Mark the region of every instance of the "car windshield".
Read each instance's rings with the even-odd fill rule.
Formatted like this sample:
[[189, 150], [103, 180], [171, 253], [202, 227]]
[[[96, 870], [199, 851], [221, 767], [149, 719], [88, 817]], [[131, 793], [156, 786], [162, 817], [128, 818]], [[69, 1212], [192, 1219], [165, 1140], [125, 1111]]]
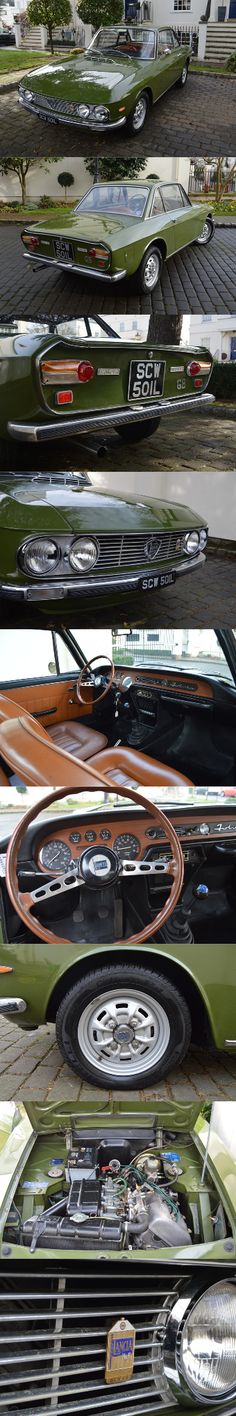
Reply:
[[75, 208], [75, 212], [79, 214], [84, 211], [89, 213], [106, 212], [111, 214], [124, 215], [128, 217], [134, 217], [141, 218], [144, 213], [149, 193], [147, 187], [121, 182], [116, 184], [109, 183], [97, 184], [90, 189], [82, 200]]
[[89, 48], [89, 51], [104, 52], [114, 50], [129, 58], [137, 58], [142, 60], [155, 58], [156, 43], [154, 30], [140, 27], [124, 26], [119, 29], [112, 27], [101, 28], [95, 35]]

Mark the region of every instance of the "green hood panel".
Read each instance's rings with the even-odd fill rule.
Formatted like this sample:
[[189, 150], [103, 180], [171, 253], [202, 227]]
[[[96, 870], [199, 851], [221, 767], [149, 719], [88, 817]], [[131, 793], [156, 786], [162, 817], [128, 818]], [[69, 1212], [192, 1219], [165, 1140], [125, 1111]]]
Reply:
[[88, 101], [95, 104], [110, 100], [120, 85], [124, 82], [127, 88], [132, 87], [135, 82], [144, 71], [144, 64], [140, 61], [132, 61], [124, 55], [107, 57], [94, 53], [90, 57], [88, 53], [69, 60], [63, 63], [44, 66], [28, 74], [24, 79], [24, 86], [35, 93], [39, 92], [56, 99], [67, 100], [82, 102]]
[[22, 532], [54, 530], [95, 533], [138, 532], [148, 531], [155, 532], [159, 529], [172, 530], [203, 524], [201, 519], [187, 507], [173, 503], [144, 497], [142, 503], [137, 504], [134, 496], [117, 493], [112, 495], [105, 489], [98, 492], [92, 487], [80, 488], [75, 478], [75, 487], [69, 482], [57, 483], [56, 474], [53, 483], [43, 477], [32, 482], [28, 477], [16, 479], [11, 477], [0, 479], [0, 533], [4, 530], [18, 530]]
[[131, 1109], [129, 1104], [124, 1101], [118, 1102], [108, 1102], [106, 1106], [102, 1105], [101, 1109], [94, 1109], [94, 1103], [80, 1103], [78, 1108], [71, 1102], [46, 1103], [43, 1107], [40, 1103], [27, 1101], [25, 1109], [33, 1128], [38, 1134], [42, 1134], [65, 1127], [69, 1121], [85, 1124], [88, 1117], [88, 1126], [97, 1125], [99, 1130], [101, 1123], [113, 1128], [116, 1123], [120, 1127], [121, 1123], [128, 1124], [131, 1132], [137, 1124], [155, 1123], [159, 1126], [177, 1131], [192, 1131], [198, 1120], [202, 1115], [203, 1107], [197, 1103], [159, 1102], [149, 1109], [148, 1105], [134, 1102]]

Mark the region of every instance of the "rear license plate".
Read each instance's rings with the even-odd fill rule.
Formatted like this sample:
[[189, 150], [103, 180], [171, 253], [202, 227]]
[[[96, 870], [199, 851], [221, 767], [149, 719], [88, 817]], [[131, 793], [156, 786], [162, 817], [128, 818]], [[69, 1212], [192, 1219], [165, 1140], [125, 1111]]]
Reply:
[[174, 584], [176, 579], [176, 573], [172, 571], [170, 572], [162, 573], [149, 575], [144, 578], [140, 581], [140, 589], [144, 591], [164, 588], [169, 585]]
[[71, 262], [73, 258], [73, 252], [71, 243], [61, 238], [57, 238], [54, 243], [55, 254], [58, 260], [62, 260], [65, 262]]
[[166, 366], [164, 361], [160, 362], [151, 359], [143, 360], [131, 361], [129, 369], [128, 396], [128, 401], [132, 400], [137, 402], [141, 402], [147, 399], [155, 399], [161, 397], [163, 393], [165, 373]]

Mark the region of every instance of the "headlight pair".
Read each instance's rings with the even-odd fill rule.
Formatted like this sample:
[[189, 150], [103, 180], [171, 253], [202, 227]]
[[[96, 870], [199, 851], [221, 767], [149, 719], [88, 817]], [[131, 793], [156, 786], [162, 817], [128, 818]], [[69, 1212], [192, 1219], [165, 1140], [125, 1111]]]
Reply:
[[[21, 548], [20, 557], [21, 568], [30, 575], [41, 576], [51, 575], [57, 568], [61, 560], [60, 548], [54, 540], [39, 537], [29, 541]], [[68, 559], [71, 569], [78, 573], [88, 573], [96, 564], [99, 552], [96, 542], [88, 536], [83, 536], [76, 539], [69, 550]]]

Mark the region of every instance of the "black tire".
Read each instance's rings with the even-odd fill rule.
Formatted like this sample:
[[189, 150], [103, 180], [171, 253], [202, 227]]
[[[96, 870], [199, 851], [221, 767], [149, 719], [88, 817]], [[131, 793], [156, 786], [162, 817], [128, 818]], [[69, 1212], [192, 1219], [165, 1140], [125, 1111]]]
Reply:
[[116, 432], [118, 433], [121, 440], [124, 444], [132, 444], [137, 441], [143, 440], [153, 435], [160, 423], [160, 417], [138, 422], [138, 419], [137, 422], [130, 425], [116, 426]]
[[[184, 997], [175, 986], [164, 976], [150, 969], [128, 965], [115, 965], [113, 969], [105, 967], [88, 974], [84, 980], [74, 985], [65, 996], [59, 1007], [56, 1017], [56, 1034], [59, 1050], [72, 1071], [96, 1085], [110, 1088], [116, 1086], [120, 1089], [133, 1088], [152, 1084], [163, 1077], [183, 1060], [189, 1048], [192, 1032], [190, 1011]], [[158, 1065], [148, 1067], [134, 1076], [130, 1076], [128, 1067], [118, 1082], [114, 1072], [105, 1069], [101, 1069], [84, 1055], [79, 1045], [77, 1033], [79, 1021], [90, 1003], [107, 992], [111, 993], [111, 989], [124, 991], [124, 986], [148, 994], [151, 1003], [154, 999], [159, 1003], [168, 1019], [170, 1034], [167, 1046]]]
[[[144, 89], [137, 97], [132, 110], [127, 119], [126, 126], [126, 135], [138, 136], [143, 130], [148, 114], [150, 106], [150, 99], [148, 94]], [[137, 107], [140, 102], [143, 106], [143, 118], [139, 127], [135, 126], [135, 118]]]
[[203, 241], [201, 236], [197, 238], [194, 243], [203, 248], [209, 244], [213, 237], [214, 233], [214, 224], [213, 220], [210, 216], [205, 219], [204, 228], [208, 228], [208, 235], [204, 241]]
[[[136, 282], [140, 291], [146, 295], [152, 295], [153, 290], [156, 289], [161, 277], [163, 262], [163, 257], [158, 247], [153, 244], [145, 254], [143, 258], [137, 273], [137, 280]], [[151, 285], [147, 283], [146, 278], [147, 265], [153, 255], [156, 262], [158, 257], [158, 267], [156, 277]]]
[[188, 77], [189, 65], [188, 61], [186, 61], [184, 65], [180, 75], [176, 83], [176, 87], [179, 87], [183, 89], [186, 85]]

